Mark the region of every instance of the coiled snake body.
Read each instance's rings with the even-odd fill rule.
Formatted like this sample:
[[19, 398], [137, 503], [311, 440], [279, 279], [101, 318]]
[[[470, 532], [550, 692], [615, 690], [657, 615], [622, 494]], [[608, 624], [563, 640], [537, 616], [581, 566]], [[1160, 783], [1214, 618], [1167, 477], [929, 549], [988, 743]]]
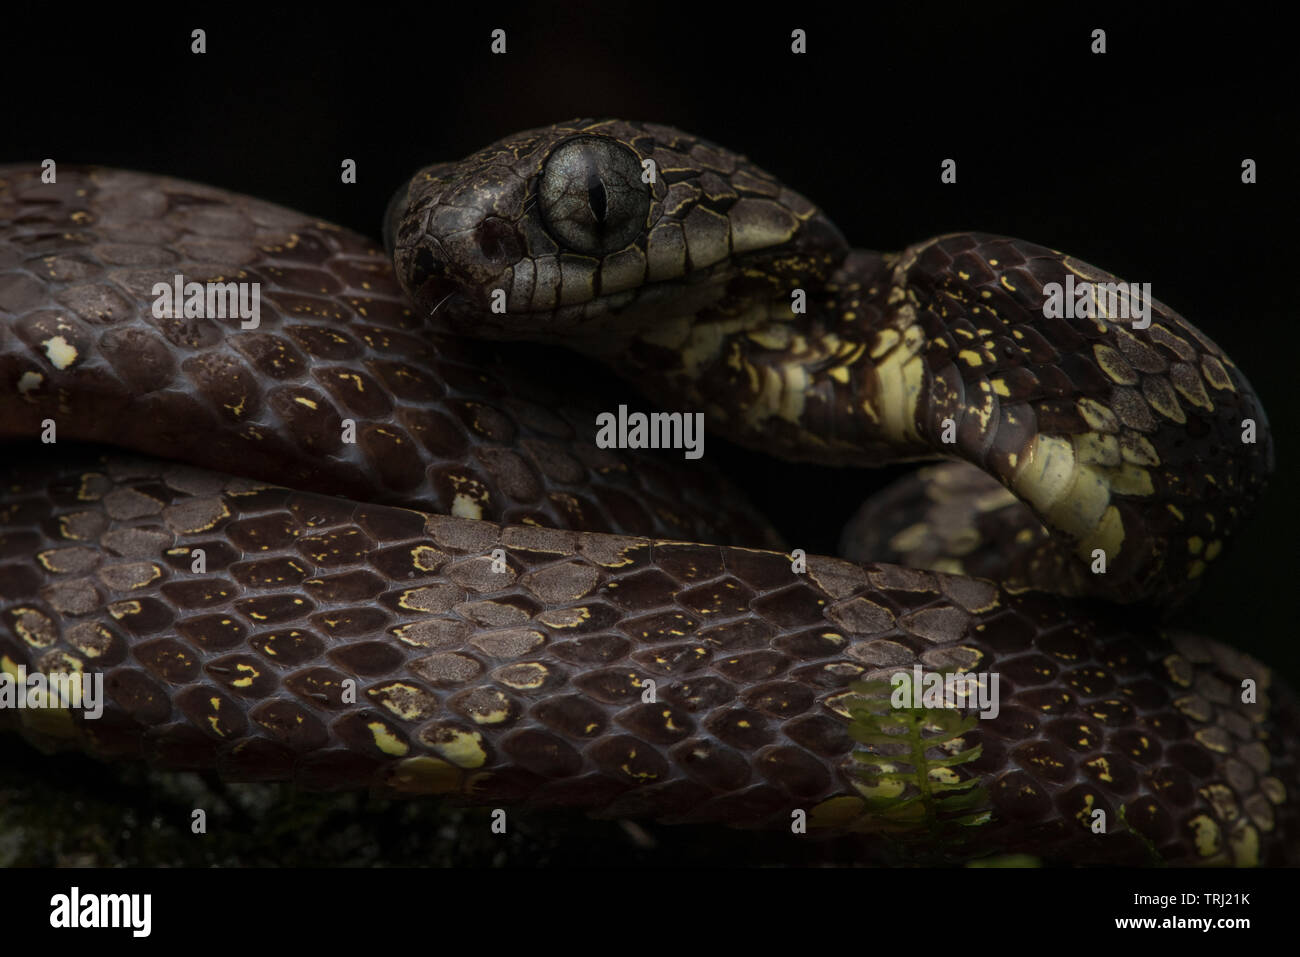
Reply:
[[[855, 751], [892, 752], [849, 734], [862, 682], [913, 669], [999, 676], [999, 713], [944, 745], [966, 757], [930, 772], [934, 781], [977, 779], [986, 794], [967, 851], [1023, 850], [1063, 860], [1283, 863], [1297, 856], [1297, 704], [1262, 664], [1215, 641], [1150, 625], [1142, 604], [1177, 605], [1219, 555], [1272, 469], [1267, 423], [1247, 380], [1210, 340], [1157, 301], [1148, 329], [1097, 315], [1045, 316], [1045, 286], [1115, 278], [1033, 243], [972, 234], [940, 237], [891, 256], [851, 250], [819, 209], [737, 155], [663, 126], [582, 120], [513, 136], [465, 160], [421, 170], [395, 198], [385, 224], [396, 267], [367, 239], [260, 201], [153, 175], [60, 167], [54, 184], [29, 167], [0, 169], [0, 424], [11, 443], [0, 515], [0, 667], [104, 674], [108, 700], [102, 719], [65, 711], [0, 713], [34, 739], [181, 769], [215, 768], [232, 780], [292, 779], [312, 788], [372, 787], [486, 803], [585, 808], [602, 814], [786, 828], [803, 812], [816, 829], [874, 831], [881, 790], [856, 774]], [[593, 445], [596, 412], [616, 408], [448, 333], [567, 341], [636, 380], [662, 409], [702, 409], [712, 431], [798, 459], [858, 465], [941, 455], [960, 460], [903, 485], [866, 519], [868, 539], [933, 570], [814, 557], [794, 563], [763, 524], [703, 472]], [[158, 314], [154, 285], [184, 281], [260, 283], [261, 320]], [[897, 796], [922, 787], [901, 765], [885, 769]], [[76, 447], [105, 442], [151, 458]]]

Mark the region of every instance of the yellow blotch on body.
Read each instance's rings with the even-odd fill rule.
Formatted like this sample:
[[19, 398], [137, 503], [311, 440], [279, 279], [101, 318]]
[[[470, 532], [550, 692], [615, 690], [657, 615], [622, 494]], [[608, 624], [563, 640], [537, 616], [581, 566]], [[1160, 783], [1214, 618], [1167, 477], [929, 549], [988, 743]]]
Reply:
[[454, 792], [460, 789], [461, 773], [451, 765], [438, 759], [426, 756], [419, 756], [405, 759], [399, 763], [389, 782], [396, 792], [411, 794], [445, 794]]
[[446, 760], [459, 767], [469, 769], [480, 767], [485, 763], [487, 755], [482, 745], [482, 736], [476, 732], [470, 732], [453, 729], [442, 729], [432, 747]]
[[371, 732], [377, 747], [386, 754], [397, 757], [406, 756], [410, 747], [395, 734], [383, 722], [373, 721], [368, 723], [367, 727]]
[[483, 514], [480, 504], [464, 493], [457, 493], [454, 497], [451, 509], [451, 514], [457, 517], [473, 519], [481, 519]]
[[78, 357], [78, 351], [62, 335], [58, 335], [42, 342], [48, 359], [55, 368], [61, 370], [65, 369], [72, 365]]
[[1221, 832], [1217, 823], [1207, 815], [1202, 814], [1192, 818], [1187, 824], [1193, 831], [1193, 837], [1198, 853], [1205, 858], [1211, 856], [1219, 851], [1221, 844]]

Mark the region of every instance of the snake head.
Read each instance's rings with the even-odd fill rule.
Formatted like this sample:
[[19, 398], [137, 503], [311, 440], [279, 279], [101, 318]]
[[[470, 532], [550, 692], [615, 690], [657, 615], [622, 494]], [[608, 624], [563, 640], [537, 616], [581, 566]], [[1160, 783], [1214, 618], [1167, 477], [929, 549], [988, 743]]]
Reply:
[[739, 310], [758, 291], [774, 295], [829, 275], [848, 248], [839, 232], [812, 204], [739, 155], [668, 127], [611, 120], [577, 120], [510, 136], [457, 163], [441, 163], [420, 171], [393, 197], [384, 231], [401, 285], [436, 329], [484, 338], [544, 340], [559, 334], [631, 335], [668, 316], [692, 314], [706, 308]]

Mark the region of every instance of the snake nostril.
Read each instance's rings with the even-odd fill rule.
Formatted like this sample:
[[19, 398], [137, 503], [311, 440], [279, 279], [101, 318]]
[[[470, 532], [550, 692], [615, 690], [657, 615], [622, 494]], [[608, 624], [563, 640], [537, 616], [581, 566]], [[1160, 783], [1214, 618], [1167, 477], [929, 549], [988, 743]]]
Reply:
[[416, 249], [411, 264], [411, 274], [412, 283], [416, 288], [431, 280], [441, 279], [445, 276], [446, 268], [444, 261], [433, 252], [428, 245], [421, 245]]
[[485, 220], [478, 228], [475, 234], [479, 252], [487, 262], [494, 264], [512, 263], [519, 258], [521, 249], [517, 235], [513, 227], [503, 220], [493, 217]]
[[457, 290], [456, 282], [448, 275], [446, 258], [437, 253], [427, 242], [416, 248], [409, 261], [407, 285], [418, 305], [429, 315], [438, 311]]

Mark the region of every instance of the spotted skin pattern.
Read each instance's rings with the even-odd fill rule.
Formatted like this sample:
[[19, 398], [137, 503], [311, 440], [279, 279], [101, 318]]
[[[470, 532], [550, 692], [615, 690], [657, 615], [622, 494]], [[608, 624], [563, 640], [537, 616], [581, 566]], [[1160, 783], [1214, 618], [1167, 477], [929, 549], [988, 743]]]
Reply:
[[[46, 420], [56, 422], [58, 441], [94, 441], [309, 490], [496, 521], [755, 545], [777, 544], [767, 524], [701, 471], [672, 468], [672, 461], [595, 448], [593, 420], [603, 407], [589, 396], [522, 374], [510, 362], [466, 340], [430, 336], [412, 314], [382, 251], [363, 237], [284, 208], [166, 177], [62, 165], [57, 184], [43, 184], [32, 168], [0, 169], [0, 389], [0, 437], [35, 442]], [[244, 281], [261, 283], [259, 327], [241, 330], [239, 319], [155, 318], [155, 282], [171, 285], [179, 272], [187, 282]], [[356, 443], [342, 441], [344, 419], [354, 422]]]
[[[850, 684], [912, 667], [1001, 674], [1001, 713], [967, 735], [982, 757], [956, 770], [987, 787], [992, 815], [971, 851], [1020, 850], [1063, 861], [1147, 862], [1281, 863], [1295, 860], [1298, 706], [1264, 665], [1211, 640], [1148, 628], [1134, 615], [933, 572], [813, 557], [801, 574], [779, 553], [664, 539], [764, 540], [770, 534], [706, 483], [655, 499], [680, 478], [637, 457], [597, 457], [566, 399], [536, 398], [527, 373], [459, 341], [423, 336], [375, 247], [345, 231], [248, 198], [149, 175], [61, 168], [57, 187], [40, 184], [34, 170], [0, 170], [0, 422], [7, 437], [33, 440], [52, 418], [61, 438], [105, 441], [185, 465], [60, 446], [11, 446], [0, 513], [0, 668], [105, 673], [109, 702], [101, 721], [59, 711], [0, 712], [43, 746], [72, 743], [102, 757], [146, 759], [168, 769], [214, 768], [231, 780], [292, 780], [313, 788], [369, 787], [496, 805], [579, 807], [606, 815], [786, 828], [798, 811], [828, 831], [860, 827], [847, 722]], [[613, 342], [601, 323], [641, 316], [638, 340], [662, 350], [676, 327], [666, 303], [734, 310], [734, 289], [783, 294], [812, 279], [852, 297], [833, 227], [813, 207], [749, 165], [664, 127], [638, 127], [664, 161], [652, 210], [683, 221], [645, 249], [662, 279], [557, 310], [536, 277], [616, 288], [636, 265], [630, 253], [599, 272], [562, 256], [536, 269], [528, 300], [557, 315], [596, 354]], [[175, 323], [151, 317], [152, 284], [182, 271], [187, 279], [256, 278], [268, 290], [259, 330], [240, 330], [236, 319]], [[790, 216], [802, 226], [762, 263], [763, 245], [715, 259], [726, 190], [743, 188], [772, 202], [725, 207], [736, 223], [773, 241]], [[484, 231], [470, 202], [447, 231], [473, 242], [479, 273], [513, 250], [506, 203]], [[775, 300], [742, 309], [745, 338], [767, 352], [825, 349], [829, 340], [792, 336], [777, 350]], [[798, 433], [778, 386], [759, 385], [768, 413], [739, 408], [779, 444]], [[445, 271], [416, 285], [413, 302], [464, 314]], [[700, 373], [718, 356], [707, 333], [673, 363]], [[505, 163], [550, 140], [545, 130], [488, 151]], [[403, 267], [402, 208], [388, 216]], [[344, 417], [366, 441], [335, 442]], [[674, 281], [673, 257], [704, 270]], [[1087, 826], [1099, 808], [1113, 825], [1101, 836]], [[442, 188], [450, 163], [421, 180]], [[1243, 679], [1259, 688], [1255, 701], [1240, 700]], [[654, 538], [595, 534], [598, 525]], [[720, 393], [706, 407], [729, 421]], [[916, 354], [897, 356], [903, 382]]]
[[[604, 359], [668, 409], [684, 403], [708, 412], [710, 427], [739, 442], [796, 460], [860, 466], [939, 456], [962, 458], [996, 478], [1028, 505], [1059, 542], [1040, 561], [1055, 566], [1063, 548], [1075, 557], [1060, 588], [1126, 602], [1154, 599], [1172, 607], [1190, 595], [1253, 507], [1274, 465], [1266, 416], [1250, 384], [1221, 349], [1173, 310], [1153, 300], [1148, 329], [1108, 318], [1115, 309], [1107, 295], [1093, 293], [1095, 318], [1047, 316], [1045, 287], [1120, 282], [1120, 278], [1035, 243], [972, 232], [936, 237], [893, 255], [851, 250], [821, 210], [736, 153], [665, 126], [585, 119], [513, 136], [456, 164], [442, 164], [416, 174], [405, 191], [405, 213], [389, 220], [398, 278], [438, 326], [469, 335], [565, 342]], [[645, 227], [629, 249], [598, 258], [560, 249], [541, 223], [545, 211], [528, 190], [552, 149], [576, 136], [609, 137], [658, 170]], [[496, 289], [506, 293], [504, 314], [488, 308]], [[794, 290], [806, 296], [804, 312], [793, 312]], [[1105, 555], [1105, 575], [1092, 572], [1098, 551]]]
[[[1215, 641], [1130, 628], [1115, 616], [1040, 593], [1008, 596], [988, 581], [814, 556], [801, 576], [780, 553], [481, 522], [350, 502], [152, 460], [73, 458], [11, 472], [0, 527], [0, 668], [104, 672], [110, 708], [97, 722], [59, 712], [19, 712], [31, 737], [52, 746], [67, 738], [106, 758], [144, 758], [169, 769], [216, 769], [229, 780], [293, 780], [309, 788], [373, 787], [401, 794], [438, 794], [481, 804], [592, 808], [604, 815], [787, 828], [798, 810], [821, 826], [853, 824], [852, 743], [845, 727], [851, 684], [912, 668], [1000, 672], [1000, 712], [969, 735], [984, 753], [960, 772], [982, 777], [995, 815], [977, 845], [1076, 861], [1149, 863], [1147, 846], [1129, 831], [1098, 837], [1087, 828], [1098, 810], [1141, 831], [1166, 861], [1249, 864], [1284, 862], [1295, 826], [1297, 702], [1260, 663]], [[1256, 704], [1240, 701], [1243, 678], [1260, 686]], [[206, 574], [191, 573], [195, 548], [206, 554]]]

